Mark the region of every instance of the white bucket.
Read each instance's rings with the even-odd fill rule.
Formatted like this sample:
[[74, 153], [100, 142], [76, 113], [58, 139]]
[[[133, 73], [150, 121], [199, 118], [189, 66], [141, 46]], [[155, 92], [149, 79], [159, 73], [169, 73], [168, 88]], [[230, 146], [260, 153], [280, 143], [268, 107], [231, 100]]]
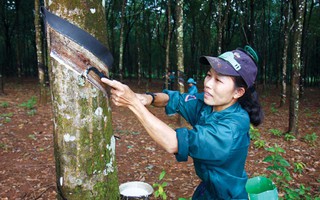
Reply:
[[152, 186], [145, 182], [133, 181], [134, 182], [129, 182], [121, 184], [119, 187], [121, 198], [121, 200], [148, 200], [150, 195], [152, 194], [154, 190], [153, 190]]

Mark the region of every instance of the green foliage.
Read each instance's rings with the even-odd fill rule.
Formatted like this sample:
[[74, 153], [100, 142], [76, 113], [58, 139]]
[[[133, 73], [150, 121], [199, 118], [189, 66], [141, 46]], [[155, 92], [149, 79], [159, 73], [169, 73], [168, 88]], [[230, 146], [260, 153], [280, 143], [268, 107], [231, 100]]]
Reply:
[[29, 134], [28, 137], [29, 138], [33, 140], [36, 140], [37, 139], [35, 135], [33, 134]]
[[280, 136], [278, 137], [282, 136], [283, 133], [279, 130], [277, 129], [270, 129], [269, 132], [271, 133], [275, 136]]
[[26, 102], [24, 102], [18, 106], [23, 107], [27, 109], [28, 109], [27, 114], [32, 116], [36, 114], [36, 110], [35, 108], [37, 101], [35, 96], [33, 96]]
[[8, 145], [4, 143], [0, 143], [0, 149], [7, 150], [8, 149]]
[[286, 141], [292, 141], [296, 139], [296, 137], [290, 133], [287, 133], [287, 135], [286, 133], [284, 137]]
[[37, 102], [36, 98], [37, 97], [33, 96], [26, 102], [22, 102], [24, 103], [20, 104], [20, 106], [26, 108], [30, 110], [34, 109]]
[[0, 121], [3, 117], [4, 118], [4, 122], [7, 123], [11, 122], [11, 118], [13, 115], [13, 113], [2, 113], [4, 114], [0, 114]]
[[0, 105], [0, 107], [7, 108], [9, 105], [9, 103], [7, 102], [1, 102]]
[[[271, 152], [271, 155], [268, 155], [263, 161], [268, 163], [270, 164], [266, 169], [271, 172], [270, 177], [272, 181], [277, 185], [279, 192], [280, 190], [284, 192], [284, 198], [282, 199], [298, 200], [302, 199], [311, 200], [312, 198], [310, 194], [310, 187], [306, 187], [302, 184], [297, 188], [295, 189], [291, 188], [289, 184], [292, 179], [291, 175], [287, 168], [291, 166], [290, 165], [287, 160], [284, 159], [281, 155], [281, 154], [285, 153], [285, 150], [280, 147], [279, 147], [276, 143], [274, 147], [266, 148], [267, 151]], [[302, 173], [304, 168], [307, 166], [302, 162], [297, 162], [299, 163], [294, 163], [294, 166], [295, 172]]]
[[264, 140], [259, 139], [254, 142], [254, 146], [257, 148], [261, 148], [265, 147], [266, 143]]
[[312, 112], [311, 112], [310, 108], [305, 108], [305, 115], [309, 117], [312, 116]]
[[255, 141], [254, 142], [254, 146], [257, 148], [260, 148], [265, 147], [266, 143], [264, 140], [260, 139], [260, 135], [261, 136], [258, 129], [256, 128], [252, 125], [250, 125], [250, 132], [249, 130], [251, 140]]
[[313, 199], [310, 194], [310, 187], [305, 187], [302, 183], [297, 189], [293, 189], [288, 187], [284, 188], [285, 196], [284, 194], [284, 199], [295, 200], [299, 200], [303, 199], [307, 200], [311, 200]]
[[307, 134], [303, 137], [304, 141], [305, 141], [310, 144], [314, 145], [318, 137], [314, 131], [312, 134]]
[[12, 117], [13, 115], [13, 113], [4, 113], [0, 115], [0, 117], [5, 117], [3, 118], [8, 117]]
[[299, 172], [297, 173], [302, 174], [303, 170], [306, 168], [306, 164], [302, 162], [295, 162], [294, 165], [294, 172]]
[[37, 111], [35, 110], [37, 109], [31, 109], [33, 110], [29, 110], [27, 113], [28, 115], [33, 116], [35, 115]]
[[159, 176], [158, 181], [159, 179], [159, 183], [154, 183], [152, 187], [156, 189], [154, 193], [155, 198], [161, 197], [160, 198], [164, 200], [168, 199], [167, 198], [167, 195], [165, 191], [165, 187], [167, 186], [167, 182], [164, 182], [162, 181], [166, 173], [165, 171], [162, 171]]
[[278, 109], [276, 107], [276, 103], [272, 103], [270, 107], [271, 112], [273, 113], [277, 113], [278, 111]]
[[251, 140], [258, 140], [260, 137], [261, 136], [257, 128], [253, 128], [255, 127], [252, 125], [250, 125], [250, 130], [249, 131]]
[[135, 135], [139, 135], [141, 133], [138, 131], [132, 131], [132, 133], [130, 134]]
[[278, 187], [284, 186], [288, 186], [287, 182], [292, 180], [290, 173], [287, 168], [288, 167], [290, 166], [286, 159], [281, 156], [282, 153], [285, 153], [285, 150], [280, 147], [279, 147], [276, 143], [274, 147], [266, 148], [267, 151], [271, 152], [271, 155], [267, 156], [263, 161], [268, 163], [270, 164], [267, 168], [271, 173], [270, 178], [275, 182]]

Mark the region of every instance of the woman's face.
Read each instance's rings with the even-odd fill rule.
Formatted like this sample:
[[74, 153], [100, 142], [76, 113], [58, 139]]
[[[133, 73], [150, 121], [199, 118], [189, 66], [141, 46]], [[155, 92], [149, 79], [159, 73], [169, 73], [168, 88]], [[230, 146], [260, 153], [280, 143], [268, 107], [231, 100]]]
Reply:
[[207, 105], [211, 105], [215, 111], [220, 111], [225, 109], [232, 105], [236, 102], [238, 98], [242, 96], [244, 92], [244, 88], [240, 88], [236, 89], [234, 81], [231, 76], [226, 76], [218, 74], [217, 74], [213, 68], [212, 68], [207, 72], [207, 76], [205, 77], [204, 84], [204, 101]]

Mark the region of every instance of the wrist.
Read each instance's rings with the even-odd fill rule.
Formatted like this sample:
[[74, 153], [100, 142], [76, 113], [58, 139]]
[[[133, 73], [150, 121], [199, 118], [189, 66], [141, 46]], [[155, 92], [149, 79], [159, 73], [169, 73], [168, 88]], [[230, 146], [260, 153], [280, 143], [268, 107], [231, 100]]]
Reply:
[[154, 103], [155, 99], [155, 98], [157, 95], [151, 92], [147, 92], [144, 94], [151, 96], [152, 98], [150, 105], [152, 105]]

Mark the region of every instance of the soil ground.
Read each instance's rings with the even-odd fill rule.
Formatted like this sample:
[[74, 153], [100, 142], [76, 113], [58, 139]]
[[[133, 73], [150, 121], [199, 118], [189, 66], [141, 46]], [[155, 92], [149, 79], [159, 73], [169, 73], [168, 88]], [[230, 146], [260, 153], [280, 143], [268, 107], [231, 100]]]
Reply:
[[[55, 168], [53, 141], [53, 117], [50, 99], [46, 105], [36, 105], [36, 112], [32, 113], [19, 105], [26, 102], [34, 96], [39, 99], [38, 85], [36, 79], [26, 79], [19, 82], [13, 78], [5, 81], [5, 96], [0, 96], [0, 200], [17, 200], [28, 199], [51, 200], [56, 199]], [[177, 163], [173, 155], [165, 152], [151, 139], [135, 117], [128, 109], [116, 107], [112, 104], [113, 124], [114, 133], [120, 137], [116, 145], [116, 152], [119, 182], [123, 183], [129, 181], [144, 181], [150, 184], [159, 182], [158, 178], [163, 169], [166, 173], [164, 181], [168, 183], [166, 190], [169, 199], [187, 198], [191, 196], [199, 181], [194, 171], [191, 158], [187, 163]], [[319, 197], [320, 191], [319, 137], [320, 133], [320, 88], [308, 88], [300, 102], [299, 132], [300, 136], [292, 141], [286, 141], [284, 135], [280, 137], [272, 134], [270, 130], [286, 132], [288, 127], [288, 102], [283, 108], [278, 108], [280, 91], [276, 88], [272, 87], [260, 92], [260, 99], [265, 112], [265, 122], [257, 128], [261, 135], [261, 139], [266, 142], [265, 147], [272, 147], [276, 144], [287, 151], [282, 156], [291, 164], [289, 170], [293, 179], [290, 183], [292, 188], [298, 188], [301, 183], [311, 188], [310, 194], [314, 197]], [[256, 148], [252, 141], [246, 165], [246, 169], [249, 177], [270, 173], [266, 169], [268, 163], [262, 161], [269, 153], [263, 148]], [[143, 83], [140, 88], [135, 81], [125, 81], [128, 85], [132, 87], [135, 92], [146, 92], [146, 84], [151, 92], [161, 91], [162, 83], [155, 81], [149, 84]], [[174, 128], [179, 127], [177, 116], [170, 117], [166, 116], [163, 109], [150, 107], [152, 113]], [[318, 137], [313, 144], [304, 140], [304, 135], [316, 133]], [[293, 163], [301, 162], [305, 164], [302, 174], [295, 172]]]

